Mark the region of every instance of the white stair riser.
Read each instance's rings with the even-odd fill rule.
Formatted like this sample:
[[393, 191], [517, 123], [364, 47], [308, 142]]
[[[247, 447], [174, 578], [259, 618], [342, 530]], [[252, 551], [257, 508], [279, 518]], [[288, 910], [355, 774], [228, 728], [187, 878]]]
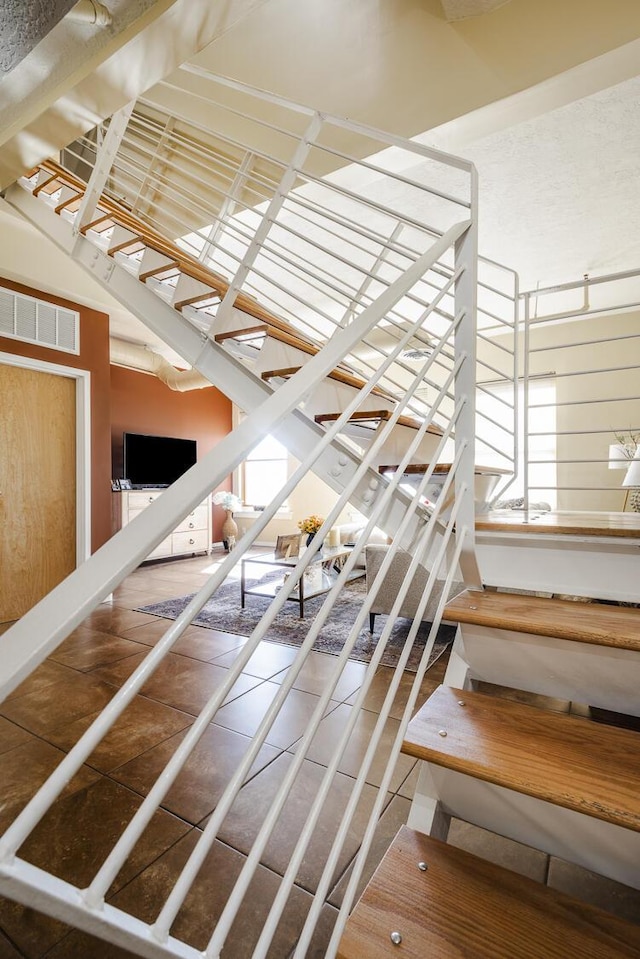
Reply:
[[640, 578], [640, 542], [630, 540], [613, 542], [600, 537], [594, 538], [561, 536], [525, 535], [502, 533], [487, 533], [483, 531], [477, 534], [476, 542], [479, 565], [484, 583], [539, 592], [557, 593], [637, 603]]
[[420, 777], [408, 824], [412, 828], [429, 833], [436, 807], [441, 808], [446, 813], [583, 867], [635, 888], [640, 888], [640, 834], [617, 825], [438, 766], [432, 763], [421, 763]]
[[146, 246], [140, 262], [139, 271], [140, 275], [163, 266], [168, 266], [174, 262], [170, 257]]
[[456, 654], [468, 665], [468, 677], [510, 687], [524, 689], [539, 694], [636, 716], [640, 716], [640, 655], [635, 651], [524, 633], [461, 623], [455, 645]]
[[121, 245], [121, 244], [130, 240], [132, 245], [138, 238], [137, 234], [119, 225], [115, 225], [113, 230], [108, 249], [110, 251]]
[[[375, 460], [375, 466], [400, 464], [410, 443], [415, 439], [416, 431], [410, 427], [396, 425], [391, 432], [389, 439], [382, 446]], [[428, 462], [432, 459], [440, 440], [439, 436], [432, 434], [425, 434], [411, 457], [411, 463], [422, 464]], [[371, 441], [375, 432], [371, 431]]]
[[215, 292], [211, 286], [189, 276], [181, 274], [174, 289], [174, 294], [171, 301], [172, 305], [178, 304], [195, 296], [202, 296], [203, 298], [215, 297]]

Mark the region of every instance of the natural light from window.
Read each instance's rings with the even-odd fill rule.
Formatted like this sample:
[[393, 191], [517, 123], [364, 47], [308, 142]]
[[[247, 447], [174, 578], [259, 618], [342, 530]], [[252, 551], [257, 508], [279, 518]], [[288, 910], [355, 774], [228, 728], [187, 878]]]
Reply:
[[288, 467], [288, 453], [285, 447], [272, 436], [267, 436], [248, 454], [243, 467], [243, 498], [245, 505], [254, 507], [265, 506], [273, 500], [282, 488], [287, 480]]

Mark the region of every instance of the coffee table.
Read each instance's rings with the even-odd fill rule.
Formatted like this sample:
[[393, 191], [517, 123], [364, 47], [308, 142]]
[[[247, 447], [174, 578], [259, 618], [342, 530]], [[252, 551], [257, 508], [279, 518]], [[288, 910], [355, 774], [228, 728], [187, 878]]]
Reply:
[[[349, 546], [340, 546], [334, 548], [322, 549], [308, 568], [297, 586], [286, 599], [299, 603], [300, 618], [304, 618], [304, 607], [305, 601], [328, 592], [333, 586], [346, 559], [354, 548]], [[265, 554], [241, 560], [241, 607], [245, 608], [245, 596], [252, 595], [273, 598], [284, 583], [285, 577], [264, 583], [260, 581], [248, 588], [246, 584], [246, 565], [255, 565], [273, 568], [294, 568], [297, 564], [299, 557], [277, 557], [271, 552]], [[348, 574], [347, 581], [350, 582], [366, 575], [364, 569], [354, 569]], [[308, 575], [311, 570], [313, 575]]]

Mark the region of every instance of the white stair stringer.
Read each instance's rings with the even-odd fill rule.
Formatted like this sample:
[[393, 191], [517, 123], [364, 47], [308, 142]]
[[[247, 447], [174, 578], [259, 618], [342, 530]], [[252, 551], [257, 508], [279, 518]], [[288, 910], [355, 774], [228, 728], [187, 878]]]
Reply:
[[[220, 346], [200, 332], [183, 316], [160, 298], [149, 287], [82, 236], [74, 236], [71, 225], [57, 217], [48, 207], [18, 185], [14, 185], [7, 191], [6, 200], [80, 265], [117, 300], [138, 317], [191, 365], [245, 412], [250, 412], [261, 406], [274, 390]], [[294, 410], [278, 423], [265, 423], [265, 432], [272, 432], [294, 456], [301, 460], [317, 446], [325, 431], [302, 412]], [[342, 492], [360, 464], [358, 455], [346, 445], [335, 440], [321, 456], [313, 471], [337, 493]], [[383, 480], [371, 467], [350, 501], [366, 516], [377, 490]], [[380, 526], [390, 536], [395, 532], [410, 500], [409, 495], [397, 489]]]

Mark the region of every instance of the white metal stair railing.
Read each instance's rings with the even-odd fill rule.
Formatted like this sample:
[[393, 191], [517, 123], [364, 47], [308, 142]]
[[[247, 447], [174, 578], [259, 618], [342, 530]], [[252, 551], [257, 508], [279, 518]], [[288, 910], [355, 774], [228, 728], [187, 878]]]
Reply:
[[[234, 293], [242, 291], [319, 343], [370, 303], [398, 272], [404, 270], [471, 200], [466, 181], [469, 165], [417, 144], [334, 117], [317, 117], [312, 110], [197, 68], [188, 67], [207, 83], [207, 94], [198, 93], [220, 117], [215, 132], [163, 112], [157, 104], [140, 101], [133, 113], [108, 176], [107, 192], [126, 201], [134, 211], [142, 202], [149, 225], [176, 238], [231, 285], [221, 302], [184, 307], [183, 313], [200, 327], [218, 332], [239, 323], [242, 314], [229, 315]], [[489, 415], [480, 398], [492, 389], [481, 381], [496, 376], [514, 383], [517, 360], [517, 276], [497, 263], [479, 258], [478, 337], [488, 347], [479, 353], [477, 429], [480, 461], [511, 470], [515, 469], [517, 395], [498, 400], [499, 421]], [[406, 300], [385, 317], [385, 335], [393, 339], [451, 278], [451, 264], [441, 260]], [[422, 417], [430, 389], [437, 389], [452, 361], [445, 351], [406, 412]], [[368, 337], [348, 357], [349, 366], [366, 377], [377, 367], [380, 344]], [[411, 350], [429, 349], [432, 336], [453, 312], [450, 292], [432, 315], [431, 326], [417, 332]], [[397, 396], [415, 367], [400, 356], [382, 385]], [[96, 147], [89, 137], [65, 151], [68, 162], [82, 162], [83, 169], [95, 163]], [[171, 279], [149, 279], [155, 290], [171, 294]], [[124, 250], [115, 256], [133, 262], [136, 254]], [[275, 106], [279, 123], [267, 118]], [[365, 148], [370, 152], [366, 161], [359, 158]], [[241, 136], [231, 122], [240, 120]], [[300, 121], [309, 126], [300, 135]], [[377, 140], [379, 153], [370, 155]]]
[[[296, 167], [298, 182], [286, 196], [280, 180], [269, 181], [272, 196], [266, 211], [253, 210], [234, 197], [234, 203], [242, 209], [234, 216], [229, 213], [222, 238], [226, 238], [241, 226], [245, 240], [245, 255], [232, 261], [234, 266], [241, 269], [245, 280], [245, 294], [256, 304], [256, 295], [270, 303], [270, 288], [266, 290], [260, 284], [259, 258], [272, 254], [264, 249], [273, 238], [274, 230], [288, 229], [287, 236], [293, 237], [292, 227], [282, 219], [290, 216], [289, 207], [294, 202], [312, 203], [314, 214], [313, 230], [305, 239], [305, 249], [325, 258], [323, 262], [313, 265], [321, 270], [316, 282], [321, 284], [321, 302], [317, 286], [299, 286], [297, 271], [285, 268], [282, 256], [276, 263], [280, 278], [294, 285], [288, 303], [276, 303], [289, 318], [291, 304], [296, 307], [292, 319], [301, 316], [299, 326], [308, 332], [310, 321], [321, 323], [316, 332], [316, 341], [320, 346], [332, 332], [340, 328], [345, 306], [361, 311], [371, 305], [396, 277], [401, 274], [439, 234], [437, 229], [420, 223], [415, 212], [406, 214], [407, 199], [399, 205], [386, 205], [366, 195], [366, 190], [360, 190], [350, 181], [348, 190], [343, 184], [314, 184], [314, 196], [301, 196], [299, 183], [304, 183], [306, 174], [299, 166], [300, 155], [309, 149], [308, 140], [296, 153], [299, 136], [286, 132], [287, 144], [294, 147], [292, 159], [287, 163], [277, 156], [255, 153], [256, 161], [245, 170], [242, 158], [238, 159], [244, 182], [251, 181], [251, 177], [260, 177], [260, 199], [264, 199], [266, 191], [265, 178], [258, 163], [268, 163], [286, 179]], [[56, 184], [54, 180], [38, 196], [38, 203], [29, 203], [30, 198], [17, 188], [10, 189], [7, 198], [67, 251], [117, 298], [157, 332], [192, 365], [211, 380], [228, 396], [244, 410], [251, 410], [263, 402], [271, 390], [262, 383], [251, 382], [249, 372], [241, 365], [223, 357], [221, 350], [208, 338], [203, 344], [199, 332], [213, 324], [213, 330], [217, 329], [218, 318], [215, 304], [201, 311], [188, 305], [179, 310], [163, 309], [168, 303], [179, 302], [181, 297], [172, 286], [151, 276], [144, 284], [133, 279], [140, 268], [139, 254], [127, 252], [126, 245], [135, 250], [140, 244], [135, 242], [135, 227], [126, 219], [127, 228], [113, 224], [103, 231], [104, 215], [95, 230], [88, 230], [86, 240], [80, 232], [74, 239], [69, 227], [78, 215], [64, 199], [56, 225], [51, 225], [48, 209], [43, 208], [43, 199], [55, 208], [61, 195], [55, 188]], [[366, 378], [372, 373], [383, 359], [385, 350], [401, 336], [405, 327], [430, 304], [437, 304], [421, 328], [415, 331], [413, 339], [418, 346], [428, 337], [429, 344], [453, 315], [452, 291], [454, 286], [452, 269], [443, 256], [401, 302], [390, 308], [379, 328], [384, 343], [377, 343], [364, 336], [347, 357], [350, 364]], [[421, 195], [438, 197], [437, 212], [443, 222], [451, 220], [452, 211], [475, 206], [475, 181], [470, 164], [384, 134], [331, 118], [324, 118], [322, 131], [335, 125], [341, 130], [353, 128], [355, 137], [364, 138], [368, 148], [376, 138], [394, 154], [387, 164], [388, 169], [377, 166], [385, 175], [381, 177], [387, 190], [395, 185], [397, 177], [394, 168], [400, 156], [404, 162], [427, 159], [439, 169], [451, 166], [464, 182], [458, 185], [466, 198], [451, 197], [440, 190], [412, 181], [412, 201]], [[131, 140], [129, 131], [140, 119], [135, 110], [125, 131], [120, 152], [101, 157], [99, 165], [93, 165], [97, 180], [104, 181], [112, 162], [106, 185], [119, 197], [127, 198], [128, 180], [121, 180], [123, 167], [128, 170], [137, 140]], [[275, 430], [280, 440], [301, 460], [316, 442], [321, 431], [299, 413], [293, 412]], [[357, 462], [352, 450], [335, 442], [318, 463], [318, 474], [337, 491], [341, 490], [347, 477], [356, 467]], [[438, 351], [437, 360], [426, 377], [422, 388], [411, 400], [407, 412], [422, 418], [430, 404], [430, 393], [437, 391], [452, 367], [453, 355], [449, 349]], [[395, 224], [401, 221], [411, 237], [411, 244], [393, 245], [394, 262], [387, 256], [380, 261], [380, 221]], [[339, 310], [335, 309], [326, 278], [327, 257], [346, 268], [349, 263], [352, 278], [348, 282], [342, 277], [343, 292]], [[399, 354], [392, 367], [388, 367], [383, 385], [385, 391], [392, 385], [396, 396], [402, 396], [408, 379], [413, 375], [413, 364], [404, 362]], [[163, 206], [150, 210], [149, 217], [152, 225], [159, 216], [162, 227], [162, 216], [180, 217], [180, 230], [186, 230], [193, 224], [188, 223], [189, 209], [184, 212], [178, 201], [179, 189], [172, 194], [172, 205], [168, 214]], [[137, 172], [139, 183], [137, 194], [131, 196], [131, 206], [135, 206], [142, 185], [156, 197], [162, 182], [156, 180], [155, 170], [145, 168]], [[318, 230], [326, 230], [328, 222], [341, 229], [340, 246], [337, 253], [318, 241]], [[404, 508], [402, 491], [398, 491], [394, 500], [394, 507], [384, 527], [391, 534], [397, 526], [396, 508], [400, 511]], [[252, 217], [251, 224], [267, 233], [261, 246], [253, 242], [246, 223], [240, 219], [245, 211]], [[367, 513], [366, 486], [374, 480], [371, 476], [356, 493], [354, 503], [362, 512]], [[173, 147], [172, 135], [185, 140], [185, 134], [176, 128], [168, 135], [166, 122], [160, 136], [160, 143]], [[497, 290], [497, 286], [486, 283], [486, 293], [512, 304], [511, 294]], [[205, 192], [199, 207], [199, 216], [215, 220], [215, 213], [206, 213], [209, 200]], [[453, 396], [449, 393], [446, 407], [436, 415], [445, 423], [452, 410]], [[323, 157], [325, 152], [333, 158], [335, 151], [321, 145], [318, 135], [313, 149]], [[287, 109], [313, 118], [313, 111], [286, 103]], [[220, 255], [220, 247], [212, 245], [211, 230], [207, 227], [204, 232], [210, 248]], [[235, 308], [232, 322], [247, 321], [247, 315]], [[244, 96], [250, 100], [263, 95], [240, 86]], [[86, 152], [92, 147], [89, 142], [82, 160], [85, 167], [90, 166], [94, 159]], [[154, 266], [163, 263], [163, 255], [152, 249]], [[226, 276], [232, 281], [233, 275], [222, 266], [218, 272], [218, 278]], [[180, 184], [181, 169], [170, 168], [175, 181]], [[124, 242], [125, 248], [111, 257], [108, 250], [120, 248]], [[232, 254], [225, 247], [222, 252], [229, 262]], [[188, 277], [180, 277], [177, 286], [185, 279], [192, 283], [197, 282]], [[89, 191], [96, 196], [95, 183], [90, 183]], [[122, 268], [125, 264], [133, 273], [125, 275]], [[403, 187], [408, 185], [408, 177], [400, 177]], [[247, 275], [250, 260], [253, 264], [252, 275]], [[348, 209], [344, 211], [345, 194], [348, 194]], [[382, 237], [382, 248], [388, 248], [386, 237]], [[163, 296], [159, 307], [155, 292]], [[371, 163], [366, 163], [364, 171], [370, 173]], [[378, 268], [382, 261], [385, 271], [383, 276]], [[153, 166], [157, 151], [148, 161]], [[302, 257], [299, 251], [295, 254], [299, 263]], [[437, 319], [436, 327], [432, 328], [434, 315]], [[415, 342], [408, 342], [406, 347], [413, 347]], [[259, 127], [269, 126], [260, 120]], [[318, 159], [314, 155], [314, 164], [318, 166]], [[161, 191], [165, 198], [169, 189]], [[41, 189], [38, 183], [33, 193]], [[273, 269], [269, 278], [273, 284]], [[315, 120], [312, 132], [318, 127]], [[316, 181], [312, 173], [308, 179]], [[233, 211], [230, 204], [226, 210]], [[60, 222], [61, 217], [69, 222]]]
[[[87, 888], [82, 890], [20, 858], [20, 848], [68, 783], [299, 481], [324, 453], [354, 408], [381, 379], [433, 308], [428, 306], [391, 350], [337, 422], [330, 426], [295, 474], [177, 620], [173, 623], [0, 839], [0, 893], [151, 959], [163, 956], [202, 957], [202, 951], [171, 935], [172, 925], [374, 524], [380, 524], [396, 494], [400, 474], [370, 490], [369, 519], [165, 903], [159, 902], [155, 923], [148, 924], [106, 901], [111, 883], [172, 783], [306, 569], [315, 559], [327, 530], [369, 474], [377, 449], [445, 350], [452, 350], [456, 359], [407, 449], [400, 467], [405, 466], [453, 389], [456, 401], [439, 440], [437, 455], [400, 519], [396, 534], [371, 591], [365, 599], [285, 777], [220, 916], [211, 916], [211, 938], [203, 955], [217, 957], [233, 927], [248, 887], [378, 590], [400, 544], [413, 539], [413, 559], [252, 956], [266, 956], [297, 872], [417, 564], [429, 556], [431, 574], [332, 848], [326, 850], [325, 870], [295, 951], [302, 959], [320, 911], [405, 666], [437, 579], [445, 584], [377, 799], [368, 820], [358, 861], [326, 956], [334, 956], [438, 627], [450, 583], [464, 570], [467, 585], [479, 585], [473, 543], [474, 225], [461, 222], [436, 243], [199, 463], [2, 637], [5, 654], [0, 694], [4, 698], [154, 547], [209, 490], [214, 489], [265, 433], [300, 402], [311, 379], [323, 377], [382, 316], [418, 284], [447, 246], [455, 245], [456, 315], [415, 374], [387, 424], [384, 423], [307, 550], [240, 652], [222, 685], [210, 698]], [[455, 432], [455, 457], [445, 484], [456, 502], [447, 517], [437, 503], [428, 522], [421, 522], [421, 493], [430, 479], [438, 456]]]
[[[113, 296], [139, 317], [171, 347], [242, 409], [249, 411], [262, 407], [273, 391], [240, 362], [195, 328], [193, 324], [152, 291], [148, 284], [144, 284], [83, 236], [73, 237], [71, 223], [62, 221], [52, 213], [48, 206], [17, 185], [7, 191], [7, 200], [39, 229], [53, 240], [98, 282], [106, 286]], [[300, 461], [320, 443], [324, 431], [299, 410], [294, 410], [273, 424], [272, 432]], [[314, 470], [339, 494], [358, 466], [359, 459], [351, 448], [334, 439], [330, 446], [323, 446]], [[367, 512], [371, 484], [377, 482], [376, 474], [371, 469], [354, 493], [352, 502], [363, 513]], [[383, 522], [390, 532], [394, 529], [408, 502], [406, 495], [402, 490], [398, 490]]]

